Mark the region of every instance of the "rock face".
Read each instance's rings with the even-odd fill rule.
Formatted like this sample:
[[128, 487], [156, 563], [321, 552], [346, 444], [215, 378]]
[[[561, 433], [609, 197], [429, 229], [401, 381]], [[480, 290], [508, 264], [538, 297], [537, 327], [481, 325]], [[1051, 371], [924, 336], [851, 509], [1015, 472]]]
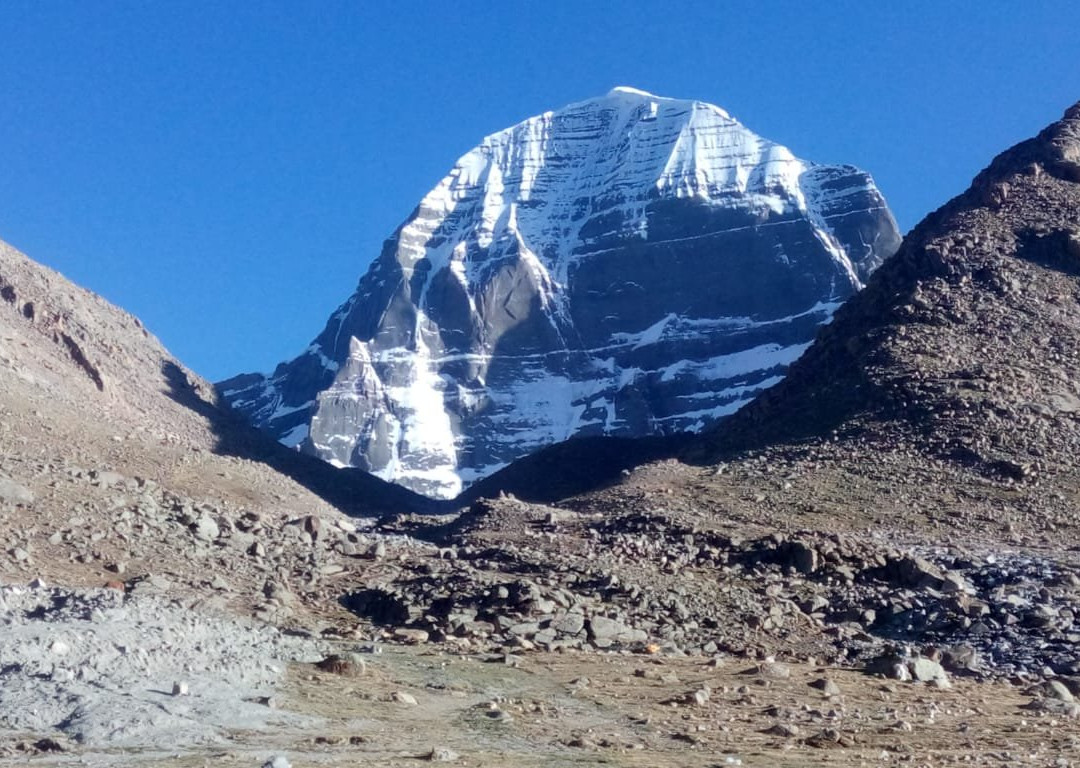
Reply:
[[851, 166], [817, 166], [752, 133], [718, 107], [619, 87], [606, 95], [540, 115], [491, 136], [463, 157], [389, 240], [355, 291], [301, 356], [278, 366], [272, 375], [245, 374], [221, 383], [218, 389], [234, 408], [282, 441], [342, 466], [354, 466], [431, 496], [451, 498], [474, 481], [546, 445], [581, 435], [637, 436], [701, 430], [778, 381], [832, 313], [900, 243], [895, 222], [869, 175]]

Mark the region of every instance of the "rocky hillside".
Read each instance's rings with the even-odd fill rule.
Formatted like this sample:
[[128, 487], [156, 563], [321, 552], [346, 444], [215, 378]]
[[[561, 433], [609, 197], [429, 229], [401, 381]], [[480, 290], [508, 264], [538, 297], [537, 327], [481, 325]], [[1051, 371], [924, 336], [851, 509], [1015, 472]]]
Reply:
[[[107, 576], [106, 564], [126, 563], [133, 572], [155, 570], [165, 563], [198, 584], [206, 574], [198, 559], [176, 558], [170, 548], [200, 528], [223, 530], [225, 518], [253, 508], [272, 517], [311, 514], [342, 517], [342, 509], [371, 516], [413, 507], [420, 499], [359, 472], [342, 472], [276, 444], [215, 405], [212, 388], [170, 355], [136, 318], [0, 243], [0, 506], [9, 522], [2, 537], [0, 573], [15, 562], [42, 575], [77, 570], [81, 581], [96, 582]], [[99, 537], [103, 517], [124, 519], [126, 534]], [[165, 527], [140, 525], [127, 505], [134, 505]]]
[[926, 218], [906, 239], [897, 255], [874, 274], [865, 290], [848, 302], [784, 380], [707, 437], [713, 455], [748, 446], [796, 442], [836, 433], [843, 440], [859, 439], [871, 446], [908, 441], [913, 448], [968, 465], [992, 476], [1025, 480], [1077, 471], [1080, 452], [1080, 237], [1080, 104], [1038, 135], [1000, 154], [973, 182], [968, 190]]

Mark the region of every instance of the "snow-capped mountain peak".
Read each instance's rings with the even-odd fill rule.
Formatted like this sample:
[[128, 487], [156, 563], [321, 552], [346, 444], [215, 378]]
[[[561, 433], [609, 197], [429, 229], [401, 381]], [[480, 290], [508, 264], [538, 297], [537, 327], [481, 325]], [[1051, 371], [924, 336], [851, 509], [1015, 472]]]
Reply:
[[785, 147], [759, 137], [719, 108], [700, 101], [668, 99], [621, 85], [605, 95], [541, 114], [483, 138], [421, 201], [308, 350], [267, 377], [238, 377], [222, 384], [225, 397], [260, 426], [337, 464], [357, 466], [431, 495], [453, 496], [474, 480], [539, 447], [580, 434], [642, 435], [700, 428], [734, 410], [780, 377], [840, 301], [860, 287], [860, 279], [899, 244], [895, 223], [869, 176], [851, 166], [819, 166], [799, 159]]

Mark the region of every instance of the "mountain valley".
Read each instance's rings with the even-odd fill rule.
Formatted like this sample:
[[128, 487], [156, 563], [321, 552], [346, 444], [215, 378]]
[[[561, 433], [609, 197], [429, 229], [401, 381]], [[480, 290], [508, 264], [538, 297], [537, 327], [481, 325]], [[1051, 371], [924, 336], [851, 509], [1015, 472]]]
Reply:
[[[473, 481], [457, 499], [435, 500], [356, 469], [341, 469], [276, 442], [317, 387], [377, 388], [390, 378], [357, 327], [374, 319], [339, 311], [321, 339], [349, 333], [282, 367], [313, 389], [262, 403], [281, 419], [267, 435], [225, 405], [241, 387], [267, 392], [265, 379], [237, 379], [218, 390], [172, 357], [138, 320], [6, 246], [0, 246], [0, 582], [0, 762], [52, 765], [415, 765], [418, 760], [476, 766], [1074, 765], [1080, 758], [1080, 560], [1076, 549], [1080, 484], [1080, 103], [1042, 133], [1000, 154], [964, 193], [929, 215], [897, 247], [852, 270], [843, 291], [817, 273], [804, 304], [846, 299], [826, 323], [791, 332], [806, 349], [777, 383], [759, 370], [751, 403], [715, 424], [638, 439], [600, 432], [550, 445]], [[433, 226], [422, 205], [360, 287], [388, 278], [414, 227]], [[412, 330], [422, 321], [408, 280], [386, 298]], [[506, 252], [489, 285], [523, 280], [524, 250]], [[429, 292], [456, 288], [434, 268], [409, 265]], [[609, 98], [647, 110], [633, 119], [651, 131], [649, 98], [624, 91]], [[445, 328], [474, 328], [464, 316], [410, 339], [449, 339]]]

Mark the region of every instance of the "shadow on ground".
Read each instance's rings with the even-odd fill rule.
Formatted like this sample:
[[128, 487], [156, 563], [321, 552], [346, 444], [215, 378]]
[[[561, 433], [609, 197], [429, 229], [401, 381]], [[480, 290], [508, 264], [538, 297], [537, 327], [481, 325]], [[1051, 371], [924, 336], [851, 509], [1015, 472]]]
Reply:
[[227, 408], [215, 404], [212, 389], [198, 380], [194, 380], [174, 361], [166, 361], [162, 366], [167, 396], [206, 419], [217, 439], [216, 453], [260, 462], [289, 477], [343, 512], [353, 516], [379, 517], [406, 513], [426, 513], [449, 512], [458, 506], [452, 502], [438, 502], [386, 482], [358, 469], [338, 469], [323, 461], [288, 448], [247, 424], [242, 418]]
[[216, 453], [261, 462], [294, 480], [348, 515], [384, 517], [403, 514], [445, 514], [471, 505], [479, 499], [509, 494], [533, 503], [551, 503], [582, 493], [599, 490], [618, 483], [626, 471], [645, 463], [678, 455], [688, 446], [688, 436], [636, 439], [597, 437], [575, 438], [549, 447], [521, 459], [470, 487], [455, 500], [435, 501], [356, 469], [339, 469], [317, 458], [289, 449], [245, 422], [243, 418], [225, 406], [217, 406], [212, 388], [191, 376], [175, 362], [167, 361], [161, 366], [169, 398], [204, 417], [217, 437]]
[[460, 504], [470, 504], [481, 498], [491, 498], [507, 492], [521, 499], [536, 503], [551, 503], [576, 495], [605, 488], [617, 484], [626, 472], [644, 463], [674, 456], [685, 438], [679, 436], [672, 438], [652, 438], [634, 439], [603, 437], [586, 437], [574, 438], [548, 447], [512, 463], [498, 472], [476, 483], [457, 498]]

